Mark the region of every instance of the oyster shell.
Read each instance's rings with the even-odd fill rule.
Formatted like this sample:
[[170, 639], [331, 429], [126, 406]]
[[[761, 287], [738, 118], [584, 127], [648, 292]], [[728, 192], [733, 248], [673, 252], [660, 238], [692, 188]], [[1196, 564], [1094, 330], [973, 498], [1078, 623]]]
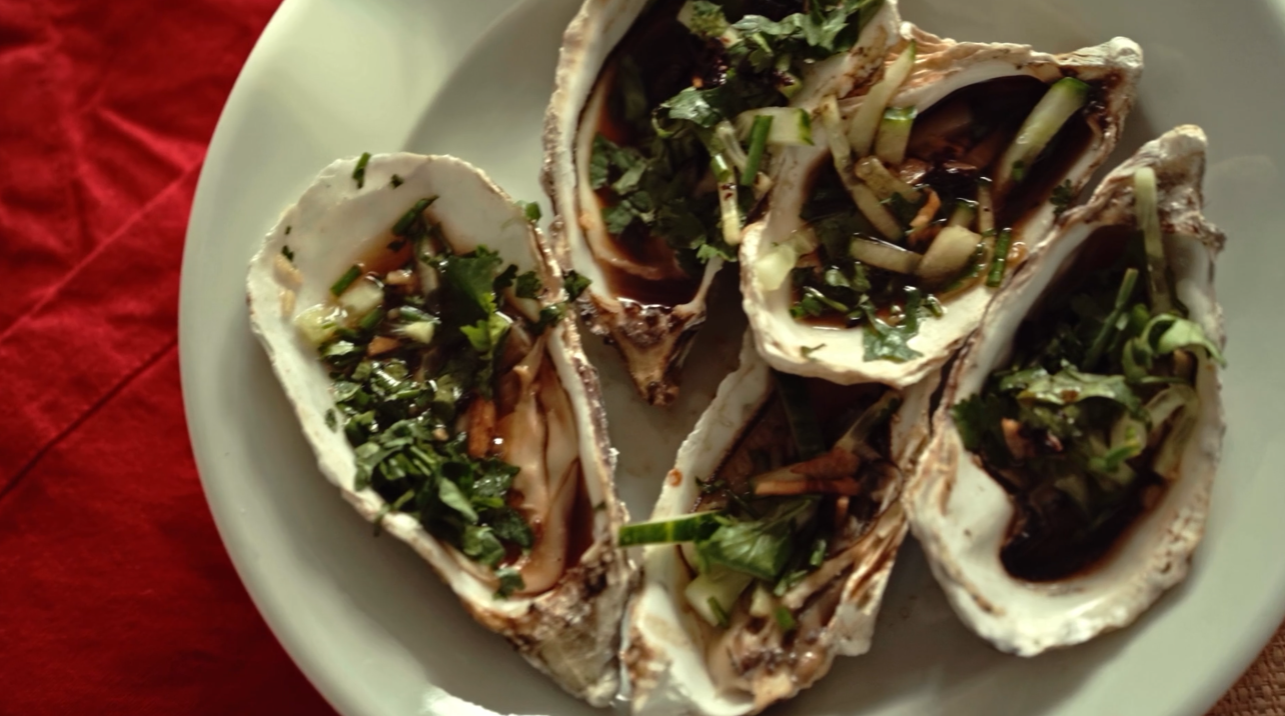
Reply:
[[[792, 633], [771, 616], [751, 615], [763, 587], [752, 586], [731, 609], [727, 629], [712, 627], [693, 610], [684, 594], [694, 575], [683, 547], [667, 544], [644, 546], [644, 579], [628, 610], [623, 658], [627, 682], [623, 690], [635, 714], [732, 716], [757, 712], [808, 687], [827, 673], [836, 655], [860, 655], [869, 649], [882, 596], [907, 525], [899, 499], [901, 475], [895, 468], [878, 488], [852, 499], [850, 535], [844, 547], [832, 548], [824, 563], [773, 602], [797, 615], [797, 627]], [[749, 468], [755, 451], [769, 452], [788, 432], [774, 420], [774, 387], [771, 372], [746, 335], [738, 369], [723, 379], [714, 400], [680, 449], [651, 518], [655, 521], [675, 519], [690, 512], [702, 499], [702, 483], [723, 478], [725, 469]], [[902, 405], [891, 418], [888, 459], [908, 473], [927, 438], [928, 400], [938, 381], [931, 379], [904, 392]], [[861, 386], [881, 392], [883, 386]]]
[[1149, 143], [1106, 178], [1087, 204], [1065, 215], [1056, 234], [1038, 250], [990, 306], [980, 328], [968, 342], [951, 373], [933, 423], [934, 436], [904, 497], [911, 523], [954, 610], [970, 628], [1002, 650], [1025, 656], [1087, 640], [1101, 633], [1126, 626], [1187, 573], [1192, 553], [1203, 533], [1211, 484], [1218, 463], [1224, 429], [1218, 370], [1207, 360], [1199, 359], [1194, 385], [1200, 406], [1190, 438], [1183, 443], [1176, 468], [1162, 475], [1161, 494], [1150, 507], [1143, 497], [1142, 512], [1095, 562], [1068, 577], [1033, 582], [1016, 579], [1000, 558], [1017, 511], [1012, 497], [964, 447], [949, 408], [979, 391], [993, 369], [1007, 365], [1016, 330], [1045, 296], [1055, 294], [1054, 282], [1079, 270], [1071, 262], [1095, 256], [1090, 250], [1136, 232], [1134, 172], [1150, 166], [1158, 178], [1158, 205], [1166, 255], [1177, 297], [1211, 341], [1221, 347], [1224, 341], [1221, 312], [1213, 292], [1214, 259], [1224, 244], [1224, 236], [1203, 218], [1201, 186], [1205, 163], [1205, 135], [1198, 127], [1182, 126]]
[[[548, 465], [549, 506], [546, 512], [528, 514], [538, 533], [532, 554], [559, 533], [571, 541], [572, 500], [585, 498], [592, 507], [587, 543], [578, 559], [567, 553], [550, 557], [547, 588], [536, 588], [529, 582], [508, 598], [496, 598], [497, 574], [464, 556], [459, 549], [429, 533], [416, 517], [390, 508], [377, 491], [358, 485], [354, 449], [334, 423], [332, 383], [314, 345], [303, 338], [294, 321], [309, 306], [329, 302], [332, 282], [359, 258], [385, 249], [392, 228], [421, 197], [440, 196], [423, 215], [440, 226], [442, 238], [458, 254], [486, 245], [523, 271], [534, 269], [542, 280], [542, 300], [551, 302], [561, 294], [560, 270], [538, 250], [537, 230], [525, 220], [522, 210], [480, 171], [450, 156], [375, 155], [365, 167], [363, 190], [353, 178], [357, 163], [352, 159], [337, 161], [323, 171], [295, 205], [287, 209], [250, 264], [247, 282], [251, 323], [318, 459], [320, 470], [362, 516], [412, 547], [450, 587], [477, 621], [510, 640], [527, 660], [573, 694], [601, 707], [617, 693], [619, 678], [616, 655], [621, 617], [634, 572], [624, 553], [614, 547], [614, 528], [626, 518], [613, 487], [614, 452], [609, 445], [596, 371], [586, 362], [574, 321], [562, 320], [537, 339], [524, 361], [543, 365], [538, 381], [545, 422], [561, 432], [560, 444], [570, 467], [557, 479], [552, 446], [538, 465]], [[538, 469], [534, 478], [519, 472], [513, 481], [540, 487]], [[522, 511], [536, 499], [524, 493]], [[529, 556], [517, 566], [525, 577]], [[578, 473], [580, 485], [565, 482]], [[505, 435], [501, 413], [498, 434]]]
[[[917, 335], [908, 341], [909, 348], [920, 355], [898, 361], [865, 358], [864, 329], [837, 330], [797, 320], [790, 315], [795, 300], [790, 280], [771, 286], [763, 262], [772, 262], [771, 252], [806, 226], [800, 215], [813, 193], [813, 178], [832, 164], [823, 126], [814, 125], [815, 147], [793, 147], [780, 159], [768, 213], [747, 229], [740, 253], [743, 301], [761, 353], [775, 369], [842, 383], [879, 382], [898, 387], [914, 384], [942, 366], [973, 330], [994, 293], [979, 278], [943, 295], [944, 316], [924, 319]], [[1064, 150], [1049, 150], [1050, 160], [1040, 160], [1054, 175], [1027, 181], [1030, 195], [1017, 197], [1012, 204], [1031, 207], [1014, 221], [1014, 245], [1038, 246], [1054, 224], [1056, 209], [1047, 199], [1052, 187], [1069, 181], [1063, 191], [1074, 197], [1114, 148], [1132, 105], [1143, 62], [1138, 45], [1120, 37], [1104, 44], [1061, 55], [1044, 54], [1024, 45], [960, 42], [942, 39], [904, 22], [901, 43], [888, 62], [890, 68], [913, 41], [918, 46], [912, 71], [887, 106], [917, 108], [925, 133], [932, 124], [924, 115], [941, 103], [939, 118], [950, 113], [954, 102], [943, 102], [965, 88], [1023, 82], [1012, 78], [1033, 78], [1046, 84], [1064, 77], [1075, 77], [1099, 89], [1081, 116], [1087, 132], [1082, 148], [1071, 146], [1065, 136], [1079, 119], [1072, 119], [1063, 135]], [[912, 134], [910, 159], [902, 168], [908, 182], [916, 184], [924, 171], [911, 169], [917, 136]], [[854, 114], [865, 100], [861, 94], [838, 103], [845, 117]], [[1020, 262], [1021, 251], [1009, 253], [1010, 264]]]
[[[677, 395], [680, 369], [694, 333], [705, 319], [707, 298], [712, 281], [725, 262], [716, 256], [688, 272], [665, 246], [649, 261], [639, 260], [608, 233], [590, 177], [592, 147], [616, 72], [613, 53], [645, 12], [677, 12], [682, 3], [671, 0], [586, 0], [564, 34], [555, 88], [545, 119], [543, 184], [556, 212], [549, 228], [553, 254], [564, 270], [574, 270], [592, 280], [591, 288], [578, 300], [582, 318], [591, 331], [617, 346], [640, 394], [653, 405], [669, 405]], [[883, 5], [866, 24], [853, 50], [812, 65], [801, 78], [801, 86], [790, 102], [794, 106], [805, 106], [829, 91], [846, 94], [871, 76], [896, 38], [899, 23], [895, 0], [883, 0]]]

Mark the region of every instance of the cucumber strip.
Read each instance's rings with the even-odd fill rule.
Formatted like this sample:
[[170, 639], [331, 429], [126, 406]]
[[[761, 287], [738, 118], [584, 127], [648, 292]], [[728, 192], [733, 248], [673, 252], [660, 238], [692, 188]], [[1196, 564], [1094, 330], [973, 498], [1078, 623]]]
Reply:
[[742, 219], [738, 202], [738, 186], [734, 172], [727, 158], [720, 154], [716, 154], [711, 157], [711, 167], [718, 183], [718, 194], [720, 209], [720, 220], [724, 241], [730, 246], [739, 245], [741, 238], [741, 227]]
[[710, 570], [697, 576], [689, 583], [684, 591], [684, 595], [688, 603], [699, 616], [712, 626], [725, 627], [730, 614], [741, 595], [754, 579], [751, 575], [728, 569], [713, 567]]
[[826, 448], [819, 423], [812, 405], [805, 379], [799, 376], [773, 371], [776, 387], [784, 408], [800, 461], [812, 459], [826, 452]]
[[981, 242], [981, 237], [962, 225], [948, 225], [939, 232], [926, 252], [917, 269], [917, 275], [930, 284], [939, 285], [963, 271], [972, 260], [977, 248]]
[[1089, 100], [1090, 86], [1082, 81], [1071, 77], [1065, 77], [1052, 85], [1024, 122], [1012, 143], [1001, 157], [996, 179], [997, 189], [1001, 195], [1006, 194], [1014, 185], [1022, 183], [1032, 166], [1059, 131]]
[[835, 449], [851, 452], [858, 452], [858, 445], [865, 445], [874, 429], [891, 419], [894, 413], [901, 407], [902, 401], [901, 395], [898, 391], [889, 389], [856, 420], [834, 445]]
[[852, 148], [862, 158], [870, 153], [881, 119], [892, 98], [911, 73], [917, 53], [917, 44], [912, 40], [901, 55], [886, 69], [884, 77], [870, 89], [849, 125], [847, 137]]
[[875, 141], [875, 155], [882, 161], [895, 167], [905, 161], [906, 150], [917, 111], [915, 107], [905, 107], [903, 108], [888, 108], [884, 112]]
[[987, 287], [996, 288], [1002, 285], [1007, 265], [1007, 255], [1011, 247], [1012, 239], [1012, 233], [1010, 229], [1003, 229], [996, 238], [994, 252], [986, 282]]
[[750, 141], [746, 166], [742, 169], [741, 178], [741, 185], [753, 187], [755, 183], [765, 152], [768, 138], [773, 122], [773, 117], [769, 115], [760, 115], [754, 121], [751, 132]]
[[889, 239], [898, 240], [905, 234], [896, 219], [871, 189], [856, 179], [854, 172], [851, 147], [843, 131], [841, 118], [836, 98], [832, 95], [822, 100], [819, 110], [820, 118], [827, 137], [835, 167], [843, 184], [861, 212], [879, 232]]
[[622, 526], [618, 535], [618, 546], [625, 547], [652, 544], [662, 544], [688, 542], [707, 537], [719, 524], [717, 520], [722, 512], [702, 512], [672, 520], [631, 524]]
[[861, 237], [853, 238], [851, 246], [851, 255], [857, 260], [865, 264], [897, 273], [909, 275], [914, 275], [923, 259], [922, 255], [902, 248], [890, 243]]
[[1143, 234], [1147, 265], [1147, 284], [1151, 307], [1155, 313], [1171, 312], [1173, 305], [1166, 274], [1167, 266], [1159, 217], [1156, 175], [1151, 167], [1143, 167], [1135, 172], [1134, 177], [1135, 211], [1137, 223]]
[[978, 231], [984, 237], [993, 236], [995, 229], [995, 220], [993, 202], [993, 188], [990, 181], [980, 181], [977, 190]]
[[923, 193], [890, 172], [879, 158], [872, 156], [859, 160], [856, 164], [855, 170], [857, 177], [871, 188], [881, 201], [886, 201], [896, 194], [912, 204], [919, 204], [923, 198]]
[[767, 139], [769, 145], [813, 145], [811, 114], [806, 109], [787, 107], [771, 107], [746, 111], [739, 115], [735, 121], [738, 136], [742, 142], [749, 140], [755, 121], [760, 117], [769, 117], [773, 120]]
[[964, 199], [958, 199], [956, 203], [955, 207], [947, 223], [947, 227], [954, 227], [971, 228], [978, 215], [978, 202]]

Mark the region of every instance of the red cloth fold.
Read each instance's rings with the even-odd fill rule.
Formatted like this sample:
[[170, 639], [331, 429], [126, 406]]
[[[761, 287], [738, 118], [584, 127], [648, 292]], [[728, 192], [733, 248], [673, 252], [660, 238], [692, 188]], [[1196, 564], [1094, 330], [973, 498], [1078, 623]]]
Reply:
[[179, 267], [187, 218], [205, 147], [236, 75], [279, 0], [198, 0], [161, 4], [139, 0], [0, 0], [0, 364], [3, 368], [0, 443], [0, 716], [58, 714], [210, 714], [334, 714], [284, 654], [250, 603], [213, 528], [190, 454], [180, 395], [176, 346]]

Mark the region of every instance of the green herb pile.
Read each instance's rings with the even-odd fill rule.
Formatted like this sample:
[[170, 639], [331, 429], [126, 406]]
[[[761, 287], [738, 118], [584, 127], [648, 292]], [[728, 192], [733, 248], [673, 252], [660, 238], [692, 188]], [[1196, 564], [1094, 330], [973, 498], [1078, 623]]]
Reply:
[[[413, 515], [428, 531], [483, 565], [494, 568], [533, 546], [533, 530], [507, 500], [517, 468], [493, 457], [475, 458], [467, 453], [468, 436], [453, 427], [474, 400], [490, 400], [494, 393], [503, 347], [520, 320], [518, 312], [506, 310], [501, 292], [512, 286], [519, 298], [539, 298], [542, 283], [534, 271], [519, 275], [514, 264], [504, 269], [501, 257], [483, 246], [468, 254], [451, 254], [435, 225], [426, 224], [421, 215], [432, 199], [418, 202], [395, 228], [394, 251], [402, 241], [414, 241], [416, 255], [441, 276], [441, 287], [425, 297], [384, 286], [384, 303], [350, 327], [337, 328], [334, 339], [320, 347], [320, 354], [331, 368], [336, 409], [326, 415], [332, 429], [342, 429], [356, 453], [358, 489], [372, 488], [388, 503], [385, 510]], [[564, 310], [560, 303], [543, 308], [537, 322], [526, 321], [522, 329], [538, 334], [561, 318]], [[431, 346], [403, 339], [406, 325], [435, 323]], [[513, 569], [499, 569], [501, 597], [522, 586], [520, 576]], [[397, 349], [367, 358], [367, 346], [378, 337], [400, 339]], [[571, 273], [564, 286], [572, 297], [583, 291], [588, 281]], [[361, 275], [355, 266], [331, 290], [337, 297]]]
[[1138, 277], [1147, 271], [1143, 241], [1139, 237], [1113, 266], [1086, 276], [1080, 285], [1060, 287], [1047, 295], [1044, 307], [1019, 330], [1010, 367], [992, 372], [981, 392], [953, 406], [954, 419], [966, 448], [981, 456], [987, 467], [1016, 498], [1022, 508], [1021, 529], [1005, 551], [1005, 562], [1034, 579], [1055, 578], [1080, 568], [1107, 547], [1140, 507], [1140, 493], [1148, 485], [1160, 485], [1189, 435], [1200, 405], [1193, 384], [1200, 361], [1224, 362], [1219, 350], [1175, 301], [1169, 310], [1159, 310]]
[[[747, 110], [784, 105], [796, 89], [805, 66], [853, 47], [864, 24], [879, 10], [884, 0], [842, 0], [774, 3], [799, 9], [776, 19], [743, 12], [743, 2], [695, 0], [685, 7], [690, 53], [697, 58], [688, 76], [701, 78], [672, 96], [648, 96], [652, 78], [643, 76], [638, 62], [626, 53], [617, 60], [612, 111], [633, 137], [622, 147], [601, 134], [595, 138], [591, 163], [591, 185], [607, 198], [602, 213], [609, 232], [627, 242], [657, 236], [667, 241], [689, 273], [699, 273], [698, 265], [717, 255], [734, 261], [736, 252], [722, 239], [717, 193], [697, 191], [712, 167], [721, 184], [727, 171], [728, 138], [715, 130]], [[749, 186], [739, 186], [738, 191], [741, 216], [748, 215], [755, 198]], [[673, 12], [676, 3], [661, 3], [657, 11]]]

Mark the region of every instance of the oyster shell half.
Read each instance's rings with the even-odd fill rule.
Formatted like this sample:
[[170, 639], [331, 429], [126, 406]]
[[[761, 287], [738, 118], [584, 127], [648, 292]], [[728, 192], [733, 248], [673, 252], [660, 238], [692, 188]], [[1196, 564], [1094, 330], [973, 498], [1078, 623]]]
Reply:
[[[1007, 270], [1045, 239], [1056, 218], [1114, 148], [1131, 107], [1142, 66], [1141, 48], [1125, 38], [1062, 55], [1045, 54], [1023, 45], [961, 42], [939, 38], [905, 22], [899, 47], [887, 61], [886, 77], [909, 50], [915, 52], [910, 73], [889, 101], [885, 122], [897, 112], [914, 121], [900, 162], [873, 155], [857, 159], [854, 173], [881, 198], [880, 183], [903, 182], [883, 203], [891, 207], [894, 193], [913, 199], [881, 234], [843, 191], [835, 162], [823, 121], [814, 122], [815, 147], [794, 147], [781, 159], [767, 215], [747, 229], [740, 253], [743, 300], [760, 351], [773, 368], [841, 383], [874, 382], [907, 387], [940, 368], [974, 329], [995, 291], [987, 285], [1000, 229], [1011, 228]], [[1081, 103], [1018, 182], [1004, 181], [1005, 146], [1016, 147], [1024, 132], [1064, 77], [1081, 81]], [[922, 319], [916, 333], [891, 344], [877, 340], [907, 311]], [[842, 122], [851, 125], [869, 95], [861, 94], [837, 102]], [[814, 285], [820, 295], [841, 300], [829, 306], [800, 300]], [[858, 254], [857, 242], [891, 256], [892, 264]], [[963, 249], [950, 258], [945, 237], [951, 230]], [[852, 242], [853, 234], [887, 240]], [[956, 218], [959, 206], [965, 206], [963, 222]], [[903, 290], [920, 291], [913, 301]], [[945, 226], [960, 223], [964, 231]]]
[[[287, 209], [251, 263], [247, 281], [251, 323], [316, 455], [320, 470], [362, 516], [409, 545], [428, 562], [478, 622], [509, 639], [529, 662], [576, 696], [605, 706], [617, 692], [619, 623], [634, 572], [624, 553], [614, 547], [614, 528], [626, 518], [612, 484], [613, 462], [596, 372], [585, 360], [574, 321], [560, 320], [537, 337], [518, 328], [562, 295], [560, 271], [538, 251], [537, 232], [517, 205], [477, 169], [455, 158], [396, 154], [370, 157], [359, 186], [357, 160], [339, 160], [324, 170], [295, 205]], [[432, 345], [435, 317], [409, 324], [390, 334], [381, 327], [356, 356], [384, 371], [383, 355], [400, 355], [411, 376], [386, 371], [399, 390], [408, 389], [407, 423], [417, 423], [434, 436], [425, 451], [444, 450], [450, 434], [457, 448], [514, 466], [506, 503], [528, 524], [534, 536], [529, 549], [496, 556], [494, 568], [466, 556], [459, 543], [426, 528], [428, 509], [412, 515], [424, 495], [398, 506], [369, 474], [362, 476], [346, 431], [364, 429], [341, 409], [342, 398], [318, 354], [318, 335], [354, 322], [342, 312], [374, 315], [388, 306], [390, 291], [405, 288], [406, 302], [396, 308], [398, 320], [411, 316], [412, 296], [426, 296], [420, 315], [432, 310], [436, 272], [424, 263], [430, 235], [444, 254], [464, 255], [486, 246], [538, 280], [538, 300], [508, 298], [515, 320], [502, 342], [520, 360], [498, 373], [489, 424], [479, 392], [461, 397], [420, 377], [434, 358], [411, 341]], [[435, 459], [454, 459], [439, 451], [399, 465], [412, 477]], [[505, 566], [523, 579], [508, 597], [497, 597]], [[452, 506], [465, 499], [457, 485], [449, 502], [443, 473], [433, 473], [442, 502]], [[400, 226], [423, 220], [422, 242], [409, 245]], [[437, 422], [442, 401], [460, 415]], [[329, 322], [312, 321], [309, 306], [321, 306]], [[346, 290], [335, 282], [350, 266], [354, 271]], [[372, 303], [353, 294], [374, 287]], [[420, 397], [432, 396], [431, 407], [424, 409]], [[437, 197], [427, 209], [416, 201]], [[512, 362], [505, 352], [496, 366]]]
[[[683, 0], [586, 0], [565, 32], [555, 86], [545, 120], [543, 181], [556, 213], [549, 227], [553, 254], [565, 270], [574, 270], [594, 282], [578, 303], [587, 327], [617, 346], [641, 395], [653, 405], [670, 404], [677, 395], [680, 369], [694, 332], [705, 319], [708, 291], [724, 259], [685, 248], [673, 249], [668, 241], [637, 221], [614, 236], [605, 213], [607, 187], [593, 185], [593, 163], [600, 135], [627, 148], [646, 143], [651, 129], [631, 130], [614, 95], [625, 66], [653, 107], [712, 71], [697, 64], [703, 49], [677, 19]], [[867, 4], [879, 8], [866, 22], [852, 50], [807, 66], [789, 104], [804, 107], [826, 92], [847, 93], [870, 77], [897, 36], [898, 18], [895, 0], [875, 0]], [[654, 210], [683, 211], [666, 231], [714, 236], [717, 232], [705, 219], [717, 220], [715, 196], [720, 189], [708, 169], [708, 156], [699, 143], [693, 143], [695, 177], [704, 177], [687, 190], [670, 192], [673, 196], [649, 198]], [[807, 5], [790, 1], [748, 3], [747, 9], [779, 8]]]
[[[928, 401], [937, 381], [929, 380], [902, 393], [900, 407], [881, 400], [897, 398], [897, 392], [878, 385], [840, 387], [818, 381], [804, 382], [828, 439], [856, 416], [885, 407], [894, 413], [870, 439], [859, 465], [840, 477], [864, 486], [850, 497], [814, 496], [816, 508], [801, 526], [830, 524], [829, 543], [823, 557], [782, 587], [746, 575], [732, 592], [720, 627], [693, 608], [697, 580], [708, 578], [717, 567], [693, 567], [703, 559], [701, 546], [665, 544], [644, 546], [644, 580], [628, 611], [623, 659], [627, 682], [624, 691], [636, 714], [728, 716], [758, 712], [774, 702], [792, 697], [827, 673], [836, 655], [860, 655], [869, 649], [883, 592], [907, 526], [899, 499], [902, 470], [910, 471], [927, 437]], [[652, 521], [671, 520], [707, 510], [731, 510], [728, 492], [760, 484], [761, 472], [794, 449], [778, 381], [754, 349], [747, 334], [739, 367], [722, 382], [715, 398], [681, 448], [652, 515]], [[760, 498], [751, 503], [771, 514], [783, 504]]]
[[[1127, 625], [1187, 574], [1192, 553], [1202, 535], [1224, 429], [1215, 349], [1177, 350], [1155, 363], [1176, 376], [1149, 385], [1129, 379], [1129, 388], [1145, 399], [1149, 391], [1184, 393], [1188, 408], [1157, 418], [1154, 396], [1146, 405], [1145, 423], [1132, 423], [1131, 412], [1113, 423], [1109, 437], [1095, 437], [1094, 411], [1118, 410], [1111, 401], [1129, 397], [1085, 398], [1086, 380], [1112, 386], [1114, 379], [1077, 376], [1064, 364], [1057, 376], [1073, 376], [1079, 388], [1066, 384], [1049, 396], [1031, 383], [1021, 400], [1048, 418], [1045, 431], [1032, 431], [1022, 415], [1004, 425], [1004, 438], [971, 455], [958, 427], [984, 424], [954, 406], [980, 393], [991, 395], [995, 371], [1027, 365], [1042, 330], [1052, 331], [1060, 316], [1074, 315], [1067, 301], [1096, 320], [1091, 296], [1144, 296], [1152, 273], [1143, 271], [1134, 288], [1105, 280], [1096, 295], [1087, 288], [1112, 265], [1140, 231], [1135, 173], [1149, 169], [1157, 177], [1159, 217], [1172, 293], [1209, 342], [1220, 349], [1224, 342], [1221, 311], [1214, 295], [1213, 265], [1225, 237], [1201, 215], [1206, 139], [1199, 127], [1182, 126], [1149, 143], [1107, 177], [1086, 205], [1067, 214], [1055, 235], [1035, 253], [993, 303], [950, 374], [933, 426], [934, 435], [904, 498], [913, 528], [953, 608], [970, 628], [1002, 650], [1025, 656], [1076, 643]], [[1075, 451], [1095, 445], [1126, 446], [1127, 463], [1081, 462]], [[1069, 414], [1056, 403], [1076, 400], [1079, 435], [1068, 438], [1056, 420]], [[1123, 337], [1137, 333], [1131, 307], [1129, 324], [1115, 323]], [[1112, 358], [1103, 357], [1096, 372], [1109, 374]], [[1014, 384], [1033, 374], [1007, 372]], [[1059, 458], [1075, 468], [1056, 473]]]

